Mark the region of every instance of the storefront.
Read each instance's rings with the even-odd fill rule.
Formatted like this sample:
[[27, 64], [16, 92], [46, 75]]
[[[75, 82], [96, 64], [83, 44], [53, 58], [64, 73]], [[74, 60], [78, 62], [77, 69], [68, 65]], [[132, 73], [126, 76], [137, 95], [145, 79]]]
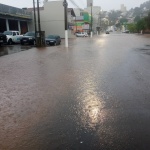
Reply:
[[3, 32], [7, 30], [7, 31], [9, 30], [13, 30], [20, 31], [21, 35], [22, 34], [26, 33], [29, 29], [28, 27], [28, 23], [30, 23], [32, 19], [31, 14], [32, 13], [28, 13], [26, 10], [13, 7], [1, 4], [0, 5], [0, 32]]
[[75, 25], [73, 31], [74, 29], [74, 33], [77, 32], [85, 32], [89, 33], [90, 29], [91, 17], [89, 14], [90, 13], [84, 12], [83, 11], [82, 16], [77, 16], [75, 20]]

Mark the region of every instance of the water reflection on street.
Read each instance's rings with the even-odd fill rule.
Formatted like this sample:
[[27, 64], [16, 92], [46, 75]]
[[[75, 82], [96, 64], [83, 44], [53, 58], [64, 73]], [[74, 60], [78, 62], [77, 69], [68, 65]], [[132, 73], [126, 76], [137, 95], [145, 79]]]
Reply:
[[8, 55], [19, 52], [31, 49], [33, 47], [26, 45], [28, 46], [14, 45], [9, 45], [11, 46], [7, 45], [3, 45], [1, 46], [0, 47], [0, 56]]
[[[113, 34], [103, 35], [85, 38], [80, 38], [69, 40], [69, 48], [65, 48], [64, 43], [58, 46], [39, 48], [34, 47], [17, 45], [0, 47], [1, 55], [8, 55], [0, 58], [0, 150], [91, 150], [149, 150], [150, 128], [150, 75], [150, 43], [149, 38], [141, 35], [127, 34]], [[17, 52], [17, 54], [9, 55]]]
[[81, 120], [80, 121], [80, 125], [86, 129], [87, 130], [96, 130], [96, 126], [101, 122], [103, 122], [104, 116], [105, 118], [104, 114], [101, 113], [101, 111], [105, 105], [105, 102], [101, 96], [102, 92], [100, 91], [98, 91], [98, 86], [96, 81], [95, 80], [95, 75], [92, 73], [94, 72], [87, 71], [82, 78], [82, 81], [80, 81], [81, 83], [80, 88], [82, 92], [78, 95], [79, 100], [78, 111], [78, 116]]

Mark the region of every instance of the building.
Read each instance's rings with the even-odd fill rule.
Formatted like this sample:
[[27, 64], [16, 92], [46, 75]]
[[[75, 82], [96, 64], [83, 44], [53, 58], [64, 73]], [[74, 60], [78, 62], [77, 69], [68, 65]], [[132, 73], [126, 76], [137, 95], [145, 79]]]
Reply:
[[93, 7], [93, 0], [87, 0], [87, 7], [90, 7], [92, 5]]
[[[64, 12], [63, 1], [45, 1], [43, 7], [40, 7], [40, 12], [41, 30], [44, 31], [45, 31], [45, 36], [47, 36], [51, 34], [60, 35], [61, 38], [63, 38], [65, 37], [64, 20]], [[68, 8], [68, 37], [71, 38], [75, 37], [73, 33], [74, 20], [75, 14], [73, 9], [72, 8]], [[30, 27], [30, 29], [34, 30], [34, 18]], [[31, 9], [29, 8], [28, 10], [32, 11], [33, 14], [33, 8]]]
[[74, 12], [76, 16], [81, 16], [81, 13], [84, 11], [82, 9], [78, 8], [74, 8]]
[[[92, 6], [92, 20], [93, 18], [92, 24], [93, 28], [92, 26], [93, 31], [97, 32], [95, 31], [97, 31], [97, 27], [100, 26], [100, 22], [102, 13], [101, 8], [100, 6]], [[91, 7], [88, 7], [84, 9], [84, 11], [89, 13], [91, 16]]]
[[0, 4], [0, 32], [3, 32], [7, 30], [15, 30], [20, 31], [21, 35], [22, 34], [26, 33], [29, 29], [29, 25], [31, 24], [32, 20], [32, 15], [31, 13], [26, 11], [25, 9], [20, 9], [15, 7], [7, 6], [9, 5]]
[[121, 4], [121, 9], [120, 9], [122, 13], [123, 11], [123, 13], [127, 11], [126, 6], [125, 8], [124, 4]]
[[77, 32], [85, 32], [89, 33], [90, 31], [91, 16], [90, 15], [88, 12], [83, 12], [83, 10], [80, 14], [80, 16], [76, 16], [75, 19], [74, 33]]

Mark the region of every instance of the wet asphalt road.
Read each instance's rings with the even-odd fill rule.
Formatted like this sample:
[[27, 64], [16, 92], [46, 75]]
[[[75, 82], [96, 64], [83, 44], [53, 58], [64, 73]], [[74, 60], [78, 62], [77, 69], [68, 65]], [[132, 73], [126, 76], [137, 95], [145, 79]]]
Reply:
[[63, 45], [55, 47], [48, 47], [41, 49], [32, 48], [26, 51], [0, 57], [0, 150], [148, 150], [150, 146], [150, 36], [126, 34], [115, 34], [105, 35], [95, 36], [92, 40], [89, 38], [81, 38], [70, 40], [70, 45], [69, 49], [65, 49]]

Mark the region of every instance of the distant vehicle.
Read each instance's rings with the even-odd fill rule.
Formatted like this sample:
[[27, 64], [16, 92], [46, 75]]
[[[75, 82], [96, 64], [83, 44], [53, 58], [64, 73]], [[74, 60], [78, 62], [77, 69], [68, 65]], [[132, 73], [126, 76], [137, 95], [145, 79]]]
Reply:
[[88, 37], [89, 36], [87, 32], [83, 32], [85, 33], [85, 37]]
[[76, 33], [76, 37], [87, 37], [89, 35], [87, 33], [81, 32], [80, 33]]
[[5, 43], [7, 43], [7, 36], [5, 34], [1, 33], [0, 34], [0, 46]]
[[128, 30], [126, 30], [121, 33], [129, 33], [131, 31]]
[[20, 40], [23, 35], [22, 34], [21, 36], [19, 31], [4, 31], [4, 33], [7, 37], [7, 42], [10, 46], [11, 45], [14, 43], [20, 43]]
[[107, 34], [109, 34], [109, 31], [104, 32]]
[[61, 44], [61, 39], [59, 35], [48, 35], [46, 39], [45, 40], [46, 44], [49, 45], [56, 45], [54, 46], [59, 45]]
[[20, 40], [21, 45], [27, 44], [34, 45], [36, 44], [35, 36], [35, 32], [26, 32], [28, 33], [24, 34]]

